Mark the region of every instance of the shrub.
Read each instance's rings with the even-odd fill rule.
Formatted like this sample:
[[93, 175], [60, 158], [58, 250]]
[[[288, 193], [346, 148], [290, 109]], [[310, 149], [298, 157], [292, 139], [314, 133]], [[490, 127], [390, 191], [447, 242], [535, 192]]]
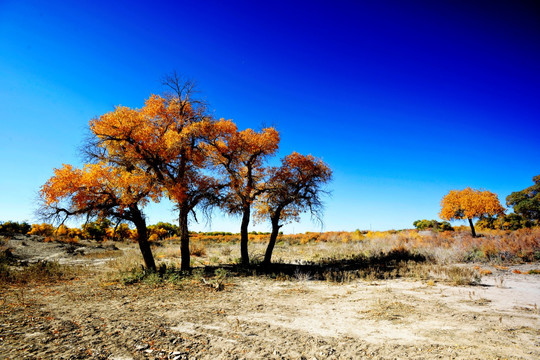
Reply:
[[61, 265], [56, 262], [52, 262], [42, 261], [25, 266], [20, 269], [15, 268], [10, 266], [9, 259], [2, 258], [0, 261], [0, 283], [16, 283], [53, 282], [62, 280], [72, 278], [75, 273], [73, 269], [65, 265]]
[[422, 220], [416, 220], [413, 224], [417, 229], [421, 231], [425, 230], [440, 231], [454, 231], [454, 230], [448, 221], [439, 222], [436, 220], [428, 220], [424, 219]]
[[478, 220], [476, 224], [477, 227], [484, 230], [489, 229], [493, 230], [497, 229], [506, 230], [517, 230], [525, 228], [530, 228], [536, 225], [534, 222], [525, 218], [521, 215], [513, 213], [507, 215], [495, 216], [489, 216], [483, 217]]
[[206, 255], [206, 249], [204, 245], [200, 243], [192, 243], [190, 246], [190, 254], [197, 257], [202, 257]]
[[107, 235], [107, 231], [111, 224], [111, 221], [107, 219], [98, 219], [98, 220], [84, 224], [82, 228], [84, 236], [89, 239], [94, 239], [102, 242]]
[[[108, 239], [110, 239], [114, 241], [117, 240], [121, 241], [122, 240], [132, 239], [133, 237], [132, 233], [135, 232], [136, 234], [136, 230], [134, 230], [130, 229], [129, 225], [125, 223], [121, 223], [114, 227], [107, 228], [106, 231], [107, 235], [106, 235]], [[134, 238], [136, 239], [136, 235]]]
[[17, 234], [27, 234], [31, 229], [31, 224], [30, 226], [27, 222], [17, 223], [19, 222], [6, 221], [8, 222], [4, 222], [0, 223], [0, 233]]
[[31, 229], [28, 233], [30, 235], [37, 235], [46, 237], [50, 237], [54, 235], [55, 231], [55, 229], [51, 224], [43, 223], [41, 224], [32, 224]]

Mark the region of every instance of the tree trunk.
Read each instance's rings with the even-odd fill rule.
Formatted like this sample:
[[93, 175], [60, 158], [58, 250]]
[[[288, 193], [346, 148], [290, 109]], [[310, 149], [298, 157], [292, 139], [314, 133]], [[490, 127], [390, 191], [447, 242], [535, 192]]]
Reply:
[[473, 238], [476, 238], [477, 236], [477, 234], [476, 234], [473, 222], [471, 218], [468, 219], [469, 223], [472, 233]]
[[179, 228], [181, 243], [181, 270], [190, 271], [190, 254], [189, 241], [188, 220], [189, 210], [185, 207], [181, 207], [179, 214]]
[[148, 232], [145, 220], [141, 213], [139, 209], [131, 209], [133, 216], [133, 221], [136, 227], [138, 235], [137, 238], [140, 250], [141, 251], [146, 268], [152, 271], [156, 271], [156, 266], [150, 246], [148, 239]]
[[279, 224], [280, 215], [271, 218], [272, 227], [272, 231], [268, 245], [266, 250], [265, 255], [263, 262], [263, 266], [267, 266], [271, 264], [271, 259], [273, 250], [279, 233], [279, 229], [282, 227]]
[[241, 263], [246, 266], [249, 265], [250, 259], [249, 261], [248, 244], [249, 239], [248, 234], [248, 227], [250, 220], [250, 206], [245, 206], [243, 209], [243, 215], [241, 225], [241, 238], [240, 242], [241, 248]]

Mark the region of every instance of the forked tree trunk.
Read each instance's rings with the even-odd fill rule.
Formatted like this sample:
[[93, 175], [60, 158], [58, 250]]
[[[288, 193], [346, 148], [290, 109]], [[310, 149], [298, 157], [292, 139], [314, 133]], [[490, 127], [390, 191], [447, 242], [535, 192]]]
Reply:
[[144, 263], [146, 268], [152, 271], [156, 272], [156, 266], [150, 246], [148, 239], [148, 232], [145, 220], [141, 213], [138, 209], [131, 209], [133, 216], [133, 221], [136, 227], [138, 235], [137, 238], [140, 250], [142, 254]]
[[250, 220], [250, 207], [248, 206], [243, 208], [243, 215], [241, 225], [241, 231], [240, 233], [241, 237], [240, 241], [241, 249], [241, 261], [242, 265], [249, 265], [250, 259], [249, 261], [248, 244], [249, 239], [248, 234], [248, 228]]
[[271, 260], [272, 254], [277, 238], [279, 234], [279, 229], [282, 227], [279, 225], [280, 215], [278, 215], [271, 218], [272, 228], [272, 230], [269, 242], [266, 250], [265, 255], [263, 262], [263, 265], [267, 266], [271, 264]]
[[181, 207], [179, 214], [179, 226], [181, 245], [180, 252], [181, 250], [181, 270], [190, 271], [190, 254], [189, 241], [188, 220], [189, 210], [185, 207]]
[[468, 218], [469, 223], [471, 230], [473, 238], [476, 238], [477, 236], [477, 234], [476, 234], [473, 222], [471, 218]]

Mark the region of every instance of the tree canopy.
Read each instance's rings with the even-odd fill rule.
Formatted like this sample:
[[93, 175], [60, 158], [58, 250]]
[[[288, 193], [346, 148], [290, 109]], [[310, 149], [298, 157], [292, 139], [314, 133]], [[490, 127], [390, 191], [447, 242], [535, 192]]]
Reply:
[[99, 163], [86, 165], [81, 170], [65, 164], [60, 168], [54, 170], [54, 175], [41, 187], [40, 194], [43, 203], [41, 209], [41, 216], [50, 219], [63, 221], [70, 216], [84, 216], [88, 218], [106, 218], [111, 217], [122, 220], [133, 222], [138, 231], [138, 240], [145, 264], [149, 268], [155, 270], [155, 263], [147, 239], [146, 223], [141, 209], [151, 200], [158, 201], [161, 193], [160, 188], [143, 173], [136, 171], [129, 172], [118, 167]]
[[534, 183], [535, 184], [523, 190], [511, 193], [506, 199], [506, 205], [513, 207], [514, 213], [521, 215], [528, 220], [534, 221], [538, 224], [540, 221], [540, 174], [532, 178]]

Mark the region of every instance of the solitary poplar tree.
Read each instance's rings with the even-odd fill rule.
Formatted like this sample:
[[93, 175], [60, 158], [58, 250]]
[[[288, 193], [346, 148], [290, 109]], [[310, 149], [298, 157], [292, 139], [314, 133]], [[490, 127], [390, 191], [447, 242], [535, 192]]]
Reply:
[[473, 219], [485, 216], [503, 215], [505, 210], [501, 205], [496, 194], [489, 191], [484, 191], [468, 188], [461, 190], [453, 190], [443, 197], [441, 201], [441, 208], [440, 217], [445, 220], [467, 219], [469, 223], [473, 237], [477, 236], [473, 223]]

